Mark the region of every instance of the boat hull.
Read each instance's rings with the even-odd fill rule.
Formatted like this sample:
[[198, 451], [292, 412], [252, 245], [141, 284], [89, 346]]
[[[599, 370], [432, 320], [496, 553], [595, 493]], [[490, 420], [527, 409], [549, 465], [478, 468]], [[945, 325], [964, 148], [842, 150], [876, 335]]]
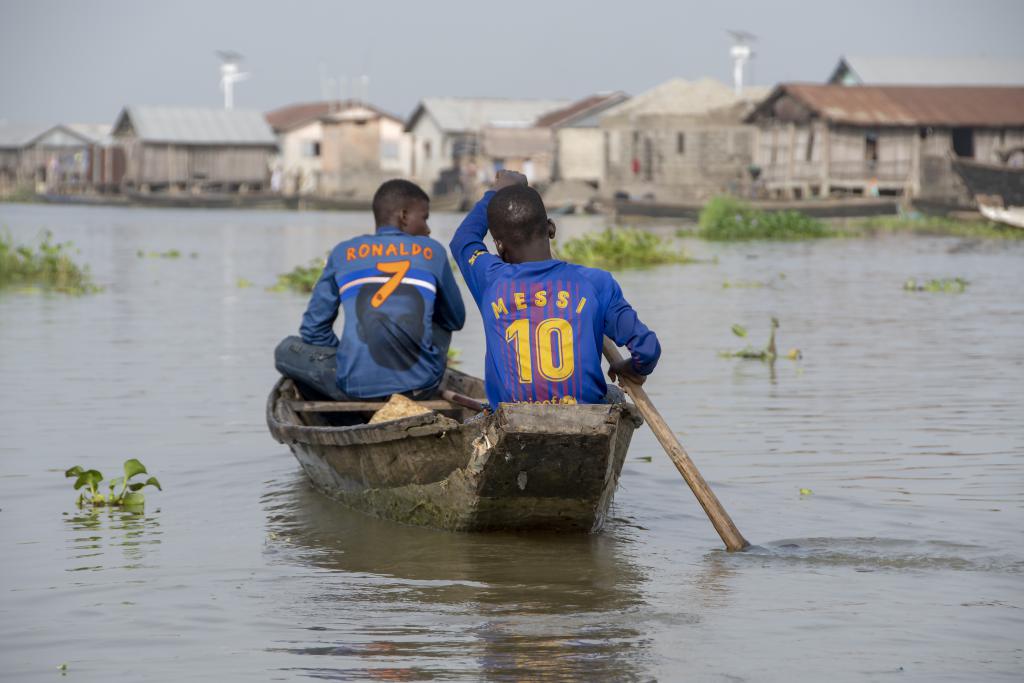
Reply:
[[967, 186], [977, 202], [979, 210], [986, 218], [1018, 228], [1024, 227], [1024, 168], [990, 164], [961, 159], [952, 159], [952, 166]]
[[610, 506], [633, 431], [642, 423], [635, 408], [628, 404], [572, 405], [502, 404], [493, 414], [473, 416], [463, 421], [436, 412], [373, 425], [334, 426], [302, 424], [304, 418], [287, 407], [299, 394], [291, 382], [284, 380], [276, 386], [268, 401], [268, 424], [274, 437], [289, 447], [317, 489], [352, 508], [398, 522], [457, 531], [528, 531], [590, 532], [601, 529]]

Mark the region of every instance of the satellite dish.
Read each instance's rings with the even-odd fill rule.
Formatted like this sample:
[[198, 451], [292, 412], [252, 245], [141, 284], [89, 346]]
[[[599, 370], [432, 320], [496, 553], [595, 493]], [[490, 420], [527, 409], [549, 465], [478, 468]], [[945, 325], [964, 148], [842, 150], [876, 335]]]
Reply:
[[742, 95], [744, 75], [744, 70], [747, 63], [754, 55], [749, 43], [755, 42], [757, 37], [753, 34], [742, 30], [727, 30], [734, 40], [734, 44], [730, 50], [730, 54], [733, 60], [733, 69], [734, 91], [737, 97]]
[[221, 60], [220, 72], [221, 74], [220, 86], [224, 94], [224, 107], [227, 111], [233, 109], [233, 87], [235, 83], [249, 78], [250, 74], [239, 71], [239, 64], [243, 58], [242, 54], [232, 51], [222, 51], [218, 50], [217, 53]]

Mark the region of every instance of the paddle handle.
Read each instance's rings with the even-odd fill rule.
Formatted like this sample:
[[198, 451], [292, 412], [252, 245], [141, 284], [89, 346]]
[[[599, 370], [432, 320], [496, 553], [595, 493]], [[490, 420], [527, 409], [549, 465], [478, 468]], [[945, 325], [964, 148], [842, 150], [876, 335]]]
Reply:
[[[739, 551], [750, 545], [737, 528], [695, 465], [674, 433], [654, 405], [643, 388], [623, 378], [622, 385], [655, 435], [669, 457], [693, 492], [729, 551]], [[617, 346], [611, 339], [604, 337], [603, 353], [610, 363], [616, 363], [622, 359]]]
[[487, 406], [473, 398], [460, 394], [451, 390], [441, 390], [441, 397], [450, 403], [459, 405], [479, 412], [485, 410]]

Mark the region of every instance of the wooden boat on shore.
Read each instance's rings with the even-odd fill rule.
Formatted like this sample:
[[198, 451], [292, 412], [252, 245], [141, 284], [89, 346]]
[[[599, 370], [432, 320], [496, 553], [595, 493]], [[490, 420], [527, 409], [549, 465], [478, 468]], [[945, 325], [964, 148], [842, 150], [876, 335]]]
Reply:
[[[568, 532], [599, 531], [607, 514], [633, 432], [642, 422], [636, 409], [622, 397], [619, 403], [594, 405], [501, 404], [494, 413], [484, 414], [447, 401], [419, 402], [433, 412], [368, 425], [368, 420], [383, 403], [307, 401], [293, 381], [281, 378], [269, 395], [265, 416], [274, 439], [288, 445], [316, 488], [350, 507], [393, 521], [457, 531], [538, 530]], [[462, 395], [482, 396], [483, 381], [449, 369], [443, 386]]]
[[[979, 212], [988, 219], [1018, 228], [1024, 228], [1024, 166], [1015, 166], [985, 163], [959, 158], [952, 158], [951, 163], [953, 168], [965, 183], [977, 202]], [[1024, 156], [1024, 148], [1011, 151]], [[1010, 158], [1010, 153], [1006, 153], [1006, 158]]]

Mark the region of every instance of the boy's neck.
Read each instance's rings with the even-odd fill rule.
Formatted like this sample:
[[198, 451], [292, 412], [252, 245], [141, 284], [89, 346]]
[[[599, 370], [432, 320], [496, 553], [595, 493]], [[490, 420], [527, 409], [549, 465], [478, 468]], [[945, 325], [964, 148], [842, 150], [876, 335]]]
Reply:
[[503, 260], [508, 263], [513, 264], [551, 260], [553, 257], [551, 251], [550, 241], [546, 239], [522, 245], [515, 251], [506, 250], [503, 256]]

